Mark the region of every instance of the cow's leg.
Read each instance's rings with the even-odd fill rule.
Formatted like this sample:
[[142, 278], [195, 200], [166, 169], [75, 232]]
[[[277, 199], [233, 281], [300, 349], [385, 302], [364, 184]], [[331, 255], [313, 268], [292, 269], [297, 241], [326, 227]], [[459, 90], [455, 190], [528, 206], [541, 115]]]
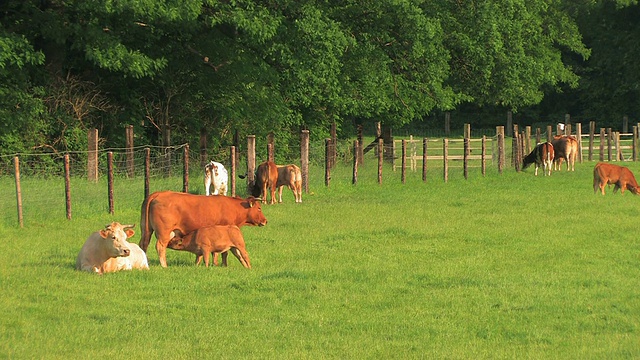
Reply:
[[535, 166], [535, 173], [534, 171], [535, 176], [537, 176], [539, 167], [539, 165], [536, 161]]
[[276, 185], [272, 186], [270, 190], [271, 198], [271, 204], [275, 204], [276, 202], [276, 188], [275, 186]]
[[278, 189], [278, 202], [280, 203], [284, 202], [282, 200], [282, 196], [283, 186], [280, 186]]
[[211, 252], [207, 250], [206, 249], [203, 253], [205, 265], [207, 267], [209, 267], [210, 255]]
[[223, 253], [222, 251], [222, 265], [223, 267], [227, 267], [228, 264], [227, 263], [228, 251], [224, 251]]
[[202, 261], [203, 255], [200, 254], [196, 254], [196, 260], [195, 264], [196, 266], [200, 265], [201, 261]]
[[157, 238], [156, 245], [156, 249], [158, 254], [160, 265], [165, 268], [167, 267], [166, 256], [166, 251], [167, 245], [170, 239], [166, 236], [162, 236]]
[[219, 265], [218, 260], [218, 255], [220, 255], [216, 252], [214, 252], [213, 255], [213, 262], [215, 266], [218, 266]]
[[234, 247], [230, 249], [233, 254], [240, 262], [245, 268], [251, 268], [250, 261], [248, 255], [248, 254], [245, 249], [241, 249]]

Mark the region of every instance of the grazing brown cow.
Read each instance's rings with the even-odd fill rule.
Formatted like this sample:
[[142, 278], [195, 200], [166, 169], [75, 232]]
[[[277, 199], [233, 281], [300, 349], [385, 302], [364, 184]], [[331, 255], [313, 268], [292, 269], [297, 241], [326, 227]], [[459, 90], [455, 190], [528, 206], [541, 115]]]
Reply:
[[284, 186], [288, 186], [293, 192], [296, 203], [302, 203], [302, 180], [300, 168], [294, 164], [284, 165], [277, 165], [273, 162], [267, 161], [260, 164], [256, 170], [255, 183], [250, 185], [250, 191], [253, 196], [262, 198], [263, 202], [267, 202], [267, 190], [269, 190], [271, 197], [270, 204], [276, 204], [275, 192], [278, 188], [279, 196], [279, 202], [282, 203], [282, 191]]
[[157, 239], [156, 246], [161, 267], [167, 267], [166, 258], [166, 248], [176, 230], [183, 234], [188, 234], [201, 228], [217, 225], [256, 225], [261, 226], [266, 225], [267, 220], [262, 212], [260, 202], [252, 197], [245, 199], [235, 197], [217, 196], [207, 196], [168, 191], [152, 193], [142, 204], [141, 215], [142, 236], [140, 242], [140, 247], [146, 252], [152, 235], [155, 230]]
[[526, 156], [523, 160], [523, 170], [533, 163], [535, 163], [535, 174], [537, 177], [538, 170], [541, 164], [543, 167], [543, 175], [551, 175], [551, 170], [554, 157], [554, 146], [548, 142], [544, 142], [546, 143], [537, 144], [531, 153]]
[[605, 185], [610, 184], [615, 184], [613, 192], [615, 193], [619, 188], [622, 195], [626, 188], [634, 194], [639, 195], [640, 189], [632, 172], [626, 167], [616, 165], [612, 164], [599, 162], [594, 166], [594, 179], [593, 181], [594, 193], [596, 193], [599, 187], [603, 196], [605, 193]]
[[245, 268], [251, 268], [249, 257], [246, 248], [243, 236], [239, 228], [233, 224], [226, 226], [214, 226], [202, 228], [185, 235], [181, 234], [179, 231], [175, 231], [175, 235], [168, 244], [168, 248], [193, 252], [196, 256], [196, 265], [199, 265], [204, 257], [205, 265], [209, 266], [210, 255], [214, 253], [214, 265], [218, 266], [217, 257], [217, 253], [223, 253], [222, 259], [223, 266], [227, 266], [227, 251], [231, 251]]
[[270, 161], [268, 161], [260, 164], [256, 170], [255, 183], [251, 185], [251, 192], [253, 196], [261, 197], [264, 204], [267, 202], [267, 191], [268, 189], [271, 196], [270, 204], [275, 204], [275, 193], [277, 185], [278, 175], [278, 169], [275, 163]]
[[563, 159], [567, 161], [567, 171], [575, 171], [575, 163], [578, 151], [578, 139], [573, 136], [562, 135], [558, 135], [553, 137], [552, 143], [554, 147], [555, 153], [554, 166], [554, 170], [561, 170], [561, 165]]

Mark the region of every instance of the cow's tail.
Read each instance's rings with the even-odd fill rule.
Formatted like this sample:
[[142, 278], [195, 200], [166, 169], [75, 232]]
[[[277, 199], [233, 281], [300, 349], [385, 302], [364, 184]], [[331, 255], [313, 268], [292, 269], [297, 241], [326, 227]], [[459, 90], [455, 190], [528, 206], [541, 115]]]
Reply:
[[150, 205], [151, 201], [158, 196], [154, 193], [149, 196], [143, 201], [141, 209], [141, 218], [140, 222], [141, 230], [141, 238], [139, 244], [140, 248], [146, 253], [153, 231], [149, 223], [149, 213]]

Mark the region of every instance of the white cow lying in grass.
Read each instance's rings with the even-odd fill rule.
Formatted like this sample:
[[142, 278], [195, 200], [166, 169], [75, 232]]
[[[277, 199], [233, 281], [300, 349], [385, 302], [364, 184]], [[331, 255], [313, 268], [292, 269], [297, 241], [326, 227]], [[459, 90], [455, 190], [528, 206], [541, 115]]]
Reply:
[[[227, 195], [227, 191], [228, 175], [227, 171], [224, 166], [220, 163], [212, 161], [205, 166], [205, 174], [204, 178], [205, 192], [206, 195]], [[210, 192], [211, 185], [213, 185], [213, 193]]]
[[76, 262], [76, 270], [95, 272], [100, 274], [122, 270], [141, 269], [149, 269], [146, 255], [137, 244], [129, 243], [126, 239], [134, 235], [133, 225], [122, 225], [117, 222], [113, 222], [105, 227], [105, 229], [95, 232], [86, 240], [78, 255]]

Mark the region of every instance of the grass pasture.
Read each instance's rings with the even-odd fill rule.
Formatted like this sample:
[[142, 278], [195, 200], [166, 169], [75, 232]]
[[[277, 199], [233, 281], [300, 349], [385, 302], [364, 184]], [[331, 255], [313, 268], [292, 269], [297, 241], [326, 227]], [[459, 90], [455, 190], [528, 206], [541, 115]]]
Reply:
[[[113, 220], [138, 224], [143, 180], [116, 180], [116, 216], [107, 213], [106, 184], [75, 179], [72, 184], [73, 220], [64, 217], [64, 182], [56, 179], [22, 179], [26, 227], [17, 227], [13, 178], [0, 178], [0, 307], [0, 358], [88, 359], [101, 357], [163, 359], [215, 357], [228, 358], [338, 359], [361, 358], [553, 358], [557, 359], [640, 358], [640, 243], [636, 229], [640, 213], [640, 198], [629, 194], [593, 195], [591, 162], [576, 165], [576, 172], [534, 177], [532, 167], [519, 174], [508, 168], [501, 176], [490, 170], [483, 179], [474, 168], [466, 181], [454, 167], [446, 185], [435, 168], [425, 185], [419, 172], [407, 174], [407, 183], [400, 184], [400, 173], [385, 169], [384, 183], [378, 186], [375, 166], [372, 161], [359, 171], [359, 184], [351, 186], [351, 169], [346, 166], [333, 170], [331, 184], [327, 189], [320, 169], [313, 169], [309, 194], [303, 194], [303, 204], [295, 204], [288, 189], [283, 204], [263, 207], [270, 224], [263, 228], [243, 227], [253, 270], [244, 270], [232, 256], [228, 268], [194, 267], [192, 254], [167, 250], [168, 269], [161, 269], [152, 242], [149, 253], [150, 271], [123, 272], [101, 276], [74, 271], [75, 258], [87, 235]], [[181, 179], [152, 183], [152, 191], [164, 187], [180, 190]], [[193, 191], [203, 192], [201, 181], [192, 181]], [[640, 164], [626, 163], [638, 175]]]

